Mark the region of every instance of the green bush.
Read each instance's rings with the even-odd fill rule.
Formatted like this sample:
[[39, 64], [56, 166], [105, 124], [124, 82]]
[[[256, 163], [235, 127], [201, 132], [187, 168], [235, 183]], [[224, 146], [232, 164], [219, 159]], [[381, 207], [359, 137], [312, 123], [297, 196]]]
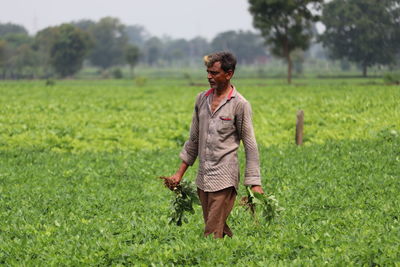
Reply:
[[147, 82], [147, 78], [146, 77], [142, 77], [140, 76], [135, 78], [135, 84], [140, 87], [141, 87], [145, 86]]
[[388, 84], [400, 84], [400, 74], [396, 73], [386, 73], [383, 77], [384, 82]]
[[46, 80], [45, 85], [48, 86], [54, 86], [55, 84], [55, 80], [54, 79], [50, 79], [50, 78]]
[[121, 69], [119, 68], [114, 68], [112, 72], [113, 78], [118, 79], [122, 79], [123, 77], [123, 73]]

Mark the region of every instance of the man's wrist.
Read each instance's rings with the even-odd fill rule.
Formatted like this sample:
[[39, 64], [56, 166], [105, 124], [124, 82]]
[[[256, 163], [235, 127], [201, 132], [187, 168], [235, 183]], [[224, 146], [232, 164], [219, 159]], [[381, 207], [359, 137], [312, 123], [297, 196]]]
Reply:
[[177, 174], [176, 172], [174, 176], [179, 179], [179, 181], [182, 179], [183, 175], [182, 174], [178, 172]]
[[264, 194], [264, 192], [261, 186], [262, 185], [252, 185], [251, 188], [252, 191], [255, 192], [262, 194]]

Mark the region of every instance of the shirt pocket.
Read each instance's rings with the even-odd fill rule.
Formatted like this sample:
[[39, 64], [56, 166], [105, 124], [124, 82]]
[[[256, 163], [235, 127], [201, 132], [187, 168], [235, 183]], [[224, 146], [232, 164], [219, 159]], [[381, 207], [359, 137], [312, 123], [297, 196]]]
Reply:
[[223, 134], [230, 133], [234, 127], [234, 119], [233, 117], [225, 116], [220, 116], [218, 120], [218, 124], [217, 129], [218, 133]]

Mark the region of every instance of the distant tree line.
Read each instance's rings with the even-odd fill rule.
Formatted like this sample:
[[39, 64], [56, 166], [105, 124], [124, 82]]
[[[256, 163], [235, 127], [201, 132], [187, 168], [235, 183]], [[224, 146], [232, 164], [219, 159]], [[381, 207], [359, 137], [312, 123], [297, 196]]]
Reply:
[[0, 78], [5, 79], [36, 78], [46, 78], [55, 76], [64, 77], [72, 76], [78, 72], [84, 64], [104, 70], [117, 66], [129, 65], [132, 77], [135, 66], [140, 63], [144, 65], [157, 67], [164, 66], [185, 66], [197, 64], [203, 56], [213, 51], [224, 50], [233, 51], [237, 56], [240, 63], [245, 64], [252, 64], [265, 58], [267, 53], [261, 36], [250, 31], [229, 31], [218, 34], [211, 42], [201, 36], [189, 40], [166, 37], [161, 38], [150, 35], [144, 27], [136, 25], [124, 25], [117, 18], [105, 17], [96, 22], [89, 20], [83, 20], [46, 28], [38, 32], [34, 36], [30, 36], [26, 29], [22, 26], [9, 23], [0, 25]]
[[[10, 79], [59, 76], [63, 77], [74, 76], [84, 65], [96, 67], [103, 71], [115, 66], [128, 65], [133, 76], [135, 66], [140, 63], [147, 66], [162, 67], [174, 66], [185, 67], [198, 64], [200, 58], [213, 51], [229, 50], [235, 53], [240, 64], [263, 63], [270, 54], [284, 59], [288, 66], [288, 82], [291, 83], [292, 67], [301, 71], [301, 63], [310, 47], [323, 46], [330, 58], [357, 64], [365, 77], [370, 66], [378, 65], [393, 68], [398, 67], [400, 60], [400, 0], [300, 0], [277, 1], [273, 0], [248, 0], [250, 5], [249, 11], [253, 16], [253, 25], [259, 30], [260, 34], [249, 31], [229, 31], [220, 33], [210, 41], [202, 37], [197, 37], [190, 40], [151, 36], [144, 27], [136, 25], [124, 25], [117, 18], [105, 17], [97, 21], [83, 20], [46, 28], [40, 31], [34, 36], [30, 36], [24, 27], [9, 23], [0, 25], [0, 79]], [[325, 26], [325, 31], [319, 34], [315, 27], [318, 22]]]
[[[331, 58], [352, 62], [361, 66], [364, 76], [367, 76], [367, 68], [378, 64], [392, 67], [399, 62], [400, 48], [400, 0], [333, 0], [329, 1], [317, 0], [289, 0], [285, 1], [267, 0], [248, 0], [250, 6], [249, 10], [253, 17], [253, 24], [259, 30], [266, 41], [270, 46], [273, 54], [286, 60], [288, 67], [288, 83], [291, 83], [292, 63], [292, 58], [294, 54], [308, 49], [313, 39], [320, 41], [327, 50]], [[326, 29], [319, 37], [313, 29], [316, 22], [322, 22]]]
[[400, 0], [335, 0], [326, 4], [323, 10], [322, 21], [326, 28], [325, 32], [320, 38], [324, 46], [329, 49], [331, 58], [335, 58], [347, 60], [359, 64], [362, 70], [363, 76], [367, 76], [367, 68], [376, 65], [385, 65], [391, 67], [399, 63], [400, 49]]

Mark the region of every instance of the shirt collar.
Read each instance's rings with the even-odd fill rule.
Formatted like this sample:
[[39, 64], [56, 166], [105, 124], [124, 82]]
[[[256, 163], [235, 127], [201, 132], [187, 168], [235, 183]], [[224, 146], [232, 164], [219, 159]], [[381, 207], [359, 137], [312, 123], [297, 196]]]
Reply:
[[[237, 93], [236, 88], [232, 85], [230, 86], [232, 87], [227, 97], [228, 100], [231, 100], [231, 98], [236, 97]], [[206, 92], [205, 96], [207, 97], [215, 91], [213, 90], [215, 89], [211, 88]]]

